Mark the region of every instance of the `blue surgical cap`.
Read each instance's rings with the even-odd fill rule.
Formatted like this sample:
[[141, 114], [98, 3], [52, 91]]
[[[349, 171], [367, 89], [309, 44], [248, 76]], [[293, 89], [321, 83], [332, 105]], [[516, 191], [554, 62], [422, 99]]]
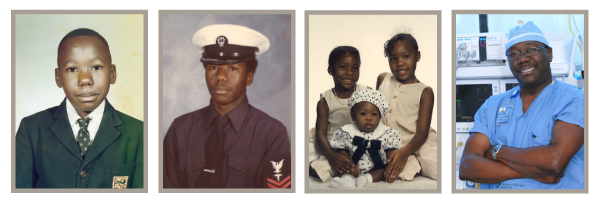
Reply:
[[549, 46], [549, 44], [547, 40], [540, 29], [530, 21], [521, 26], [521, 27], [518, 26], [510, 30], [509, 33], [508, 41], [505, 47], [505, 51], [506, 51], [512, 46], [518, 43], [526, 41], [537, 41]]

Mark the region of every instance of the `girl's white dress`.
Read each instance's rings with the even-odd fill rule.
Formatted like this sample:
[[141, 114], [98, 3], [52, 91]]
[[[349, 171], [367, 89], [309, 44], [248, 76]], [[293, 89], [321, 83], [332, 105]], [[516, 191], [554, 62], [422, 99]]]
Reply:
[[[403, 84], [397, 81], [392, 73], [388, 73], [379, 87], [379, 91], [385, 95], [390, 105], [390, 109], [387, 115], [382, 119], [382, 123], [393, 128], [401, 132], [404, 145], [410, 142], [416, 133], [417, 123], [420, 106], [421, 95], [424, 89], [429, 87], [423, 83], [407, 84]], [[437, 180], [437, 133], [431, 126], [428, 131], [429, 135], [425, 143], [416, 151], [414, 156], [410, 156], [404, 169], [399, 178], [407, 180], [411, 180], [414, 175], [421, 170], [423, 175]], [[412, 160], [416, 157], [417, 161]]]

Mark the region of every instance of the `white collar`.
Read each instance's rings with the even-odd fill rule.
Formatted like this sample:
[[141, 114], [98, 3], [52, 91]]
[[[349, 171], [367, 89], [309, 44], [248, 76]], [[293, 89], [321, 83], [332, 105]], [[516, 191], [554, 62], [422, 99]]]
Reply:
[[[90, 135], [90, 140], [93, 141], [98, 130], [105, 110], [105, 101], [103, 100], [97, 108], [90, 113], [87, 117], [91, 118], [87, 128]], [[81, 117], [75, 109], [68, 99], [66, 99], [66, 109], [69, 122], [74, 134], [75, 139], [79, 131], [79, 125], [76, 121], [81, 118]]]
[[385, 125], [381, 122], [380, 121], [377, 127], [374, 131], [370, 133], [366, 133], [359, 130], [355, 123], [348, 124], [342, 127], [342, 130], [349, 132], [350, 135], [351, 133], [351, 136], [358, 136], [362, 137], [366, 139], [377, 139], [381, 137], [390, 127]]

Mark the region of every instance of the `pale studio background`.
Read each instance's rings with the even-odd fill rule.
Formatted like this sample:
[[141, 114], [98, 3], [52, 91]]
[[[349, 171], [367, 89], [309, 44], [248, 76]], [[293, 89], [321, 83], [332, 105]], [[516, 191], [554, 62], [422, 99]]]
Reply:
[[232, 24], [244, 26], [255, 30], [266, 36], [270, 41], [270, 48], [265, 52], [257, 56], [258, 64], [252, 85], [247, 87], [247, 94], [250, 105], [264, 112], [283, 123], [287, 130], [289, 138], [291, 134], [292, 103], [291, 64], [291, 15], [257, 14], [226, 14], [222, 15], [206, 14], [164, 14], [163, 18], [162, 41], [162, 84], [163, 90], [162, 99], [163, 125], [161, 133], [164, 137], [174, 119], [184, 114], [189, 113], [209, 105], [210, 101], [210, 94], [207, 88], [205, 78], [205, 70], [200, 60], [202, 51], [192, 44], [192, 37], [196, 31], [206, 26], [216, 24]]
[[144, 21], [143, 14], [19, 14], [15, 18], [15, 93], [15, 125], [17, 129], [22, 118], [55, 106], [59, 105], [65, 97], [63, 89], [56, 86], [54, 70], [57, 66], [57, 49], [62, 38], [71, 31], [78, 28], [88, 28], [94, 30], [104, 37], [109, 45], [113, 63], [116, 67], [117, 73], [117, 79], [115, 84], [111, 85], [107, 98], [111, 105], [117, 110], [143, 121], [144, 117]]
[[[308, 76], [308, 96], [309, 128], [315, 127], [316, 119], [316, 106], [321, 94], [327, 90], [334, 87], [332, 76], [328, 74], [327, 70], [329, 53], [336, 47], [345, 45], [354, 46], [359, 50], [361, 59], [360, 76], [357, 83], [365, 85], [375, 89], [378, 75], [384, 72], [390, 72], [388, 61], [384, 54], [384, 43], [394, 35], [410, 29], [410, 32], [417, 41], [421, 55], [420, 63], [418, 61], [415, 76], [423, 83], [430, 86], [433, 90], [435, 101], [438, 95], [437, 84], [438, 80], [437, 65], [437, 32], [437, 15], [309, 15], [309, 33], [308, 40], [309, 44], [308, 65], [309, 69]], [[437, 111], [438, 103], [435, 102], [432, 115], [431, 127], [437, 130]]]

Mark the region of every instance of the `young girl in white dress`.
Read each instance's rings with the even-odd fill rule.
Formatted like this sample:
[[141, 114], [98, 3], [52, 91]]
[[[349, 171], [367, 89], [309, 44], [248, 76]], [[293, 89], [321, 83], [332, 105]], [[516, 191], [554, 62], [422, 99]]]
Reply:
[[337, 173], [350, 173], [354, 165], [350, 159], [338, 153], [329, 147], [329, 141], [333, 133], [338, 128], [352, 122], [348, 105], [348, 100], [353, 92], [371, 88], [355, 83], [359, 80], [361, 62], [359, 51], [355, 48], [351, 46], [338, 46], [330, 52], [327, 71], [331, 75], [335, 85], [334, 87], [322, 93], [319, 101], [317, 105], [317, 115], [316, 128], [309, 131], [309, 175], [318, 178], [324, 182], [328, 182]]
[[[386, 42], [384, 47], [385, 55], [388, 59], [389, 65], [391, 72], [380, 74], [377, 81], [377, 89], [385, 95], [391, 103], [389, 114], [383, 118], [382, 123], [395, 129], [401, 131], [403, 142], [402, 148], [392, 152], [388, 158], [389, 165], [386, 172], [395, 175], [404, 180], [412, 180], [416, 174], [420, 172], [424, 176], [437, 180], [437, 134], [435, 130], [430, 127], [434, 102], [434, 96], [432, 88], [422, 83], [416, 78], [415, 73], [418, 63], [421, 57], [416, 39], [410, 34], [402, 33], [396, 35]], [[393, 181], [394, 177], [388, 180]]]

